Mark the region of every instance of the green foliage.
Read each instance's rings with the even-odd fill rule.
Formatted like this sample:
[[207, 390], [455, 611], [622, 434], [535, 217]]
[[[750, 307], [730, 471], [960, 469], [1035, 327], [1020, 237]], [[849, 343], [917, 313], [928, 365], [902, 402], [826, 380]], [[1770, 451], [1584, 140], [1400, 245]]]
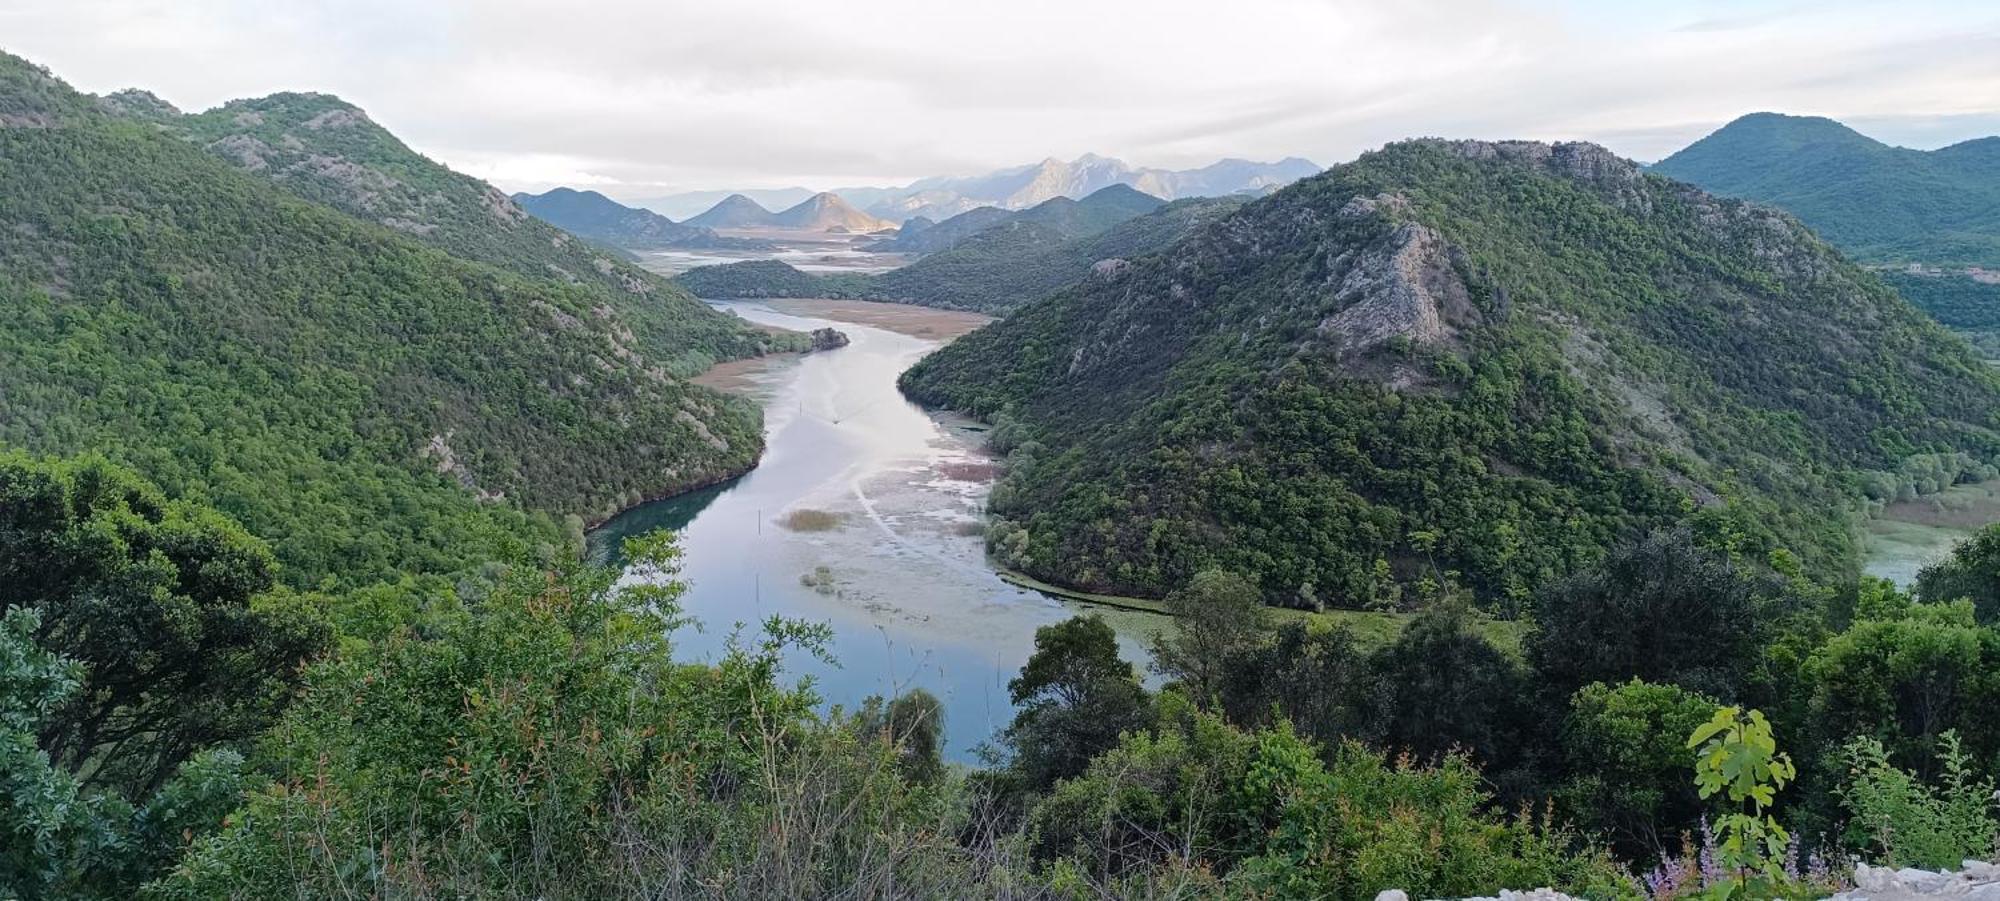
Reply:
[[1497, 769], [1520, 763], [1529, 724], [1527, 672], [1515, 659], [1503, 653], [1473, 628], [1469, 612], [1462, 604], [1447, 602], [1416, 617], [1393, 643], [1377, 651], [1370, 664], [1375, 682], [1373, 698], [1381, 745], [1410, 750], [1427, 759], [1458, 750], [1483, 765]]
[[1524, 652], [1550, 691], [1564, 697], [1594, 682], [1617, 683], [1630, 679], [1673, 684], [1726, 700], [1739, 699], [1753, 676], [1760, 652], [1782, 625], [1784, 584], [1772, 575], [1731, 561], [1723, 554], [1700, 547], [1686, 529], [1654, 533], [1617, 547], [1600, 563], [1537, 591], [1533, 607], [1535, 626], [1524, 642]]
[[1019, 710], [1003, 737], [1014, 756], [1013, 767], [1031, 790], [1041, 790], [1084, 771], [1093, 757], [1115, 745], [1122, 734], [1140, 729], [1152, 721], [1151, 703], [1130, 664], [1119, 658], [1114, 632], [1099, 616], [1080, 616], [1036, 630], [1035, 650], [1018, 675], [1008, 683], [1009, 696]]
[[1621, 684], [1591, 683], [1578, 690], [1571, 699], [1560, 737], [1568, 776], [1558, 793], [1566, 813], [1580, 826], [1608, 837], [1617, 849], [1634, 858], [1665, 858], [1678, 843], [1678, 832], [1697, 820], [1703, 809], [1695, 790], [1686, 777], [1686, 737], [1711, 719], [1719, 705], [1712, 700], [1678, 687], [1633, 680]]
[[1915, 594], [1927, 603], [1941, 604], [1962, 600], [1972, 603], [1976, 621], [1987, 624], [2000, 623], [2000, 524], [1987, 527], [1955, 546], [1947, 557], [1925, 567], [1919, 572], [1915, 587]]
[[1951, 265], [2000, 265], [2000, 154], [2000, 138], [1983, 138], [1928, 152], [1882, 144], [1830, 119], [1758, 113], [1741, 118], [1655, 165], [1654, 171], [1701, 186], [1716, 193], [1776, 204], [1795, 214], [1842, 249], [1860, 259], [1879, 262], [1923, 262]]
[[1166, 607], [1175, 620], [1175, 628], [1162, 631], [1153, 642], [1151, 666], [1156, 672], [1179, 680], [1184, 694], [1204, 705], [1217, 696], [1229, 674], [1231, 659], [1262, 639], [1269, 629], [1262, 599], [1253, 584], [1235, 573], [1213, 570], [1196, 574], [1188, 586], [1167, 596]]
[[1797, 771], [1788, 754], [1778, 751], [1769, 723], [1760, 711], [1726, 707], [1717, 710], [1708, 722], [1696, 728], [1686, 741], [1686, 748], [1696, 750], [1695, 783], [1703, 800], [1721, 796], [1731, 804], [1716, 824], [1722, 839], [1719, 848], [1721, 865], [1735, 873], [1734, 895], [1746, 895], [1753, 891], [1753, 878], [1768, 884], [1785, 882], [1784, 857], [1792, 838], [1766, 811], [1773, 805], [1776, 793], [1796, 778]]
[[1580, 852], [1577, 837], [1527, 813], [1512, 818], [1494, 812], [1476, 769], [1461, 756], [1448, 756], [1432, 767], [1387, 757], [1350, 743], [1322, 750], [1283, 727], [1245, 733], [1207, 714], [1191, 713], [1175, 727], [1128, 736], [1078, 778], [1063, 783], [1033, 808], [1030, 828], [1036, 855], [1100, 893], [1131, 883], [1135, 873], [1213, 870], [1221, 876], [1220, 897], [1370, 898], [1383, 889], [1399, 888], [1419, 897], [1450, 897], [1489, 893], [1496, 888], [1554, 886], [1596, 897], [1628, 895], [1631, 891], [1604, 855]]
[[621, 590], [613, 570], [573, 569], [554, 575], [521, 572], [478, 601], [478, 615], [440, 628], [434, 638], [399, 635], [312, 667], [303, 696], [267, 738], [260, 754], [278, 781], [253, 795], [228, 828], [199, 842], [176, 872], [151, 886], [156, 897], [187, 898], [339, 895], [584, 898], [633, 896], [810, 897], [977, 891], [977, 876], [954, 866], [930, 837], [949, 823], [938, 795], [900, 777], [899, 752], [855, 723], [820, 721], [809, 690], [780, 688], [778, 660], [785, 645], [824, 638], [816, 629], [774, 622], [756, 645], [736, 643], [715, 667], [675, 664], [668, 652], [681, 586], [671, 539], [657, 536], [629, 547], [639, 581]]
[[1990, 359], [2000, 356], [2000, 284], [1951, 273], [1892, 270], [1879, 273], [1881, 278], [1907, 300], [1968, 341]]
[[332, 632], [321, 615], [288, 597], [269, 597], [276, 567], [270, 550], [229, 519], [189, 501], [170, 501], [129, 471], [98, 460], [45, 464], [0, 454], [0, 612], [35, 611], [37, 644], [80, 667], [79, 686], [66, 704], [41, 712], [38, 743], [56, 766], [78, 775], [83, 785], [135, 799], [151, 796], [196, 750], [251, 739], [272, 722], [288, 698], [300, 663], [329, 647]]
[[38, 747], [36, 736], [52, 713], [63, 708], [84, 684], [84, 667], [39, 645], [34, 636], [43, 627], [37, 610], [18, 606], [0, 615], [0, 896], [25, 899], [123, 899], [176, 862], [192, 837], [213, 831], [240, 799], [243, 782], [241, 756], [228, 750], [207, 750], [193, 756], [155, 793], [136, 806], [119, 795], [89, 790]]
[[1957, 731], [1977, 759], [1990, 760], [2000, 753], [2000, 642], [2000, 631], [1976, 624], [1970, 603], [1922, 604], [1894, 592], [1865, 597], [1853, 623], [1812, 653], [1804, 671], [1812, 686], [1812, 720], [1826, 730], [1826, 748], [1840, 747], [1849, 737], [1864, 736], [1879, 740], [1892, 758], [1912, 767], [1927, 759], [1944, 731]]
[[[594, 296], [591, 305], [613, 309], [646, 354], [677, 375], [693, 375], [722, 360], [803, 346], [712, 311], [659, 277], [529, 215], [496, 188], [421, 156], [350, 104], [329, 95], [282, 92], [263, 98], [235, 101], [200, 114], [166, 119], [167, 131], [202, 146], [220, 158], [309, 201], [329, 206], [465, 259], [485, 263], [533, 280], [557, 280]], [[667, 225], [686, 239], [704, 231]]]
[[[653, 333], [620, 314], [602, 287], [525, 276], [447, 256], [404, 235], [292, 197], [267, 178], [241, 172], [151, 125], [105, 116], [69, 92], [85, 108], [58, 128], [0, 128], [0, 280], [0, 444], [45, 454], [94, 450], [143, 473], [173, 494], [213, 505], [270, 541], [292, 586], [357, 585], [413, 573], [461, 573], [487, 562], [563, 553], [565, 537], [555, 520], [571, 512], [594, 520], [646, 498], [713, 481], [750, 466], [762, 443], [756, 408], [673, 378], [674, 357], [651, 353]], [[26, 68], [8, 57], [0, 69]]]
[[1955, 869], [1965, 860], [1990, 858], [2000, 850], [2000, 817], [1996, 817], [1996, 803], [2000, 803], [1992, 777], [1978, 778], [1955, 733], [1947, 732], [1940, 735], [1937, 755], [1941, 775], [1936, 786], [1927, 784], [1917, 775], [1893, 766], [1882, 743], [1871, 738], [1857, 738], [1842, 748], [1849, 774], [1839, 797], [1853, 816], [1849, 829], [1852, 838], [1884, 866]]
[[[1536, 587], [1594, 561], [1624, 535], [1695, 517], [1748, 553], [1790, 548], [1808, 569], [1836, 573], [1854, 565], [1854, 540], [1842, 508], [1856, 503], [1854, 472], [1891, 469], [1910, 454], [1961, 451], [1986, 460], [2000, 449], [1990, 428], [2000, 397], [1993, 375], [1961, 344], [1783, 215], [1645, 175], [1593, 148], [1410, 141], [1306, 180], [1199, 228], [1164, 252], [1040, 300], [920, 361], [901, 380], [912, 399], [985, 417], [1007, 412], [1046, 450], [1007, 478], [992, 498], [1012, 557], [1034, 578], [1087, 591], [1159, 597], [1209, 567], [1255, 574], [1267, 600], [1295, 603], [1303, 587], [1332, 607], [1366, 607], [1424, 580], [1468, 586], [1490, 608], [1511, 613]], [[1380, 283], [1371, 262], [1428, 247], [1429, 291], [1448, 334], [1354, 350], [1330, 323], [1364, 299], [1328, 285]]]

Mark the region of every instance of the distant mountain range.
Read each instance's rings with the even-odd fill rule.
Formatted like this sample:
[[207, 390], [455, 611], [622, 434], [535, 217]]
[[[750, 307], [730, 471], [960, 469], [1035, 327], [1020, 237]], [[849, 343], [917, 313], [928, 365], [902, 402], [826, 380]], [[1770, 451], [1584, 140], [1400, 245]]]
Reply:
[[1005, 222], [1032, 224], [1049, 228], [1064, 238], [1083, 237], [1158, 208], [1167, 201], [1122, 184], [1101, 188], [1080, 200], [1058, 196], [1024, 210], [1012, 211], [992, 206], [982, 206], [934, 223], [924, 217], [912, 217], [894, 237], [869, 246], [874, 251], [923, 254], [946, 250], [978, 233]]
[[684, 247], [752, 249], [764, 242], [718, 236], [712, 229], [678, 223], [653, 211], [625, 206], [597, 192], [557, 188], [539, 195], [516, 193], [512, 199], [531, 214], [584, 239], [614, 247], [636, 250]]
[[[1259, 195], [1320, 171], [1320, 167], [1304, 159], [1290, 158], [1268, 163], [1228, 158], [1198, 169], [1174, 170], [1135, 167], [1119, 159], [1088, 154], [1071, 161], [1052, 159], [975, 176], [926, 178], [901, 187], [844, 187], [830, 191], [867, 214], [899, 223], [912, 217], [922, 217], [935, 222], [984, 206], [1018, 211], [1059, 196], [1079, 199], [1109, 185], [1122, 184], [1162, 199], [1243, 194]], [[768, 211], [797, 205], [813, 196], [806, 188], [787, 188], [774, 190], [710, 191], [684, 193], [638, 201], [639, 205], [677, 219], [694, 216], [735, 194]]]
[[1773, 204], [1792, 212], [1834, 244], [1861, 261], [1882, 264], [1922, 263], [1955, 267], [2000, 267], [2000, 137], [1982, 138], [1927, 152], [1880, 143], [1832, 119], [1757, 113], [1739, 119], [1655, 165], [1651, 170], [1721, 194]]
[[865, 234], [896, 229], [896, 223], [863, 213], [834, 193], [821, 191], [779, 212], [772, 212], [745, 194], [730, 194], [706, 211], [688, 220], [686, 224], [711, 229], [740, 229], [765, 228], [820, 232], [839, 232]]
[[[907, 226], [890, 245], [936, 234], [958, 234], [953, 241], [926, 246], [922, 260], [878, 275], [839, 274], [814, 276], [772, 259], [695, 268], [675, 280], [690, 292], [706, 298], [777, 297], [830, 297], [889, 301], [1002, 314], [1085, 278], [1101, 268], [1116, 268], [1124, 260], [1157, 252], [1203, 224], [1237, 209], [1243, 198], [1191, 198], [1169, 203], [1117, 184], [1077, 201], [1059, 196], [1022, 212], [982, 208], [916, 231]], [[959, 231], [964, 222], [983, 226], [966, 233]]]

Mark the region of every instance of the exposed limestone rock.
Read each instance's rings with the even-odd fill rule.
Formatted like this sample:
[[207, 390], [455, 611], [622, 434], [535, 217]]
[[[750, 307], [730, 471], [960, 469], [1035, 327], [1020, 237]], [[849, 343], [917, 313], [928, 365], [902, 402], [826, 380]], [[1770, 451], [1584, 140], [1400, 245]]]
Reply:
[[1415, 223], [1404, 223], [1388, 239], [1369, 248], [1344, 269], [1334, 290], [1334, 299], [1343, 305], [1339, 312], [1319, 322], [1317, 333], [1331, 343], [1342, 358], [1358, 356], [1398, 338], [1406, 339], [1418, 345], [1438, 345], [1456, 335], [1456, 325], [1476, 316], [1469, 293], [1453, 266], [1454, 249], [1437, 231]]
[[718, 451], [725, 451], [729, 449], [729, 445], [726, 440], [713, 434], [702, 420], [686, 410], [676, 411], [675, 419], [691, 428], [700, 438]]
[[98, 98], [99, 105], [112, 115], [151, 121], [162, 121], [181, 116], [181, 111], [170, 103], [148, 91], [140, 89], [126, 89]]
[[521, 222], [528, 218], [528, 213], [519, 206], [505, 193], [490, 185], [486, 185], [483, 200], [488, 210], [496, 219], [509, 224]]
[[272, 149], [262, 141], [249, 135], [237, 134], [224, 138], [209, 145], [209, 149], [235, 161], [241, 167], [250, 171], [260, 171], [268, 167], [268, 159], [272, 153]]
[[1128, 260], [1117, 258], [1109, 258], [1095, 262], [1092, 266], [1091, 273], [1093, 277], [1108, 279], [1126, 271], [1131, 266]]
[[368, 121], [365, 115], [354, 109], [331, 109], [314, 116], [302, 124], [306, 128], [316, 130], [354, 126]]
[[1966, 860], [1957, 872], [1934, 872], [1912, 868], [1896, 869], [1858, 864], [1854, 872], [1855, 889], [1833, 896], [1836, 901], [1927, 901], [1931, 899], [1963, 899], [1967, 901], [2000, 901], [2000, 865], [1988, 862]]
[[449, 432], [442, 435], [432, 435], [427, 444], [419, 453], [420, 458], [431, 459], [439, 473], [450, 477], [462, 487], [474, 493], [475, 497], [482, 502], [496, 501], [505, 498], [504, 492], [490, 492], [478, 486], [473, 474], [456, 459], [455, 452], [448, 442], [453, 433]]
[[236, 114], [232, 119], [236, 124], [247, 127], [261, 126], [265, 121], [264, 115], [257, 111], [244, 111]]

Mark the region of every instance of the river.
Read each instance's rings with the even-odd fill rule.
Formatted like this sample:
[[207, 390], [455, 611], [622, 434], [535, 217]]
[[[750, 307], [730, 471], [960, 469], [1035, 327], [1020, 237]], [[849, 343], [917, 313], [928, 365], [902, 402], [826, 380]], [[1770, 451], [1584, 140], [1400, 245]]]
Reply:
[[[938, 696], [945, 708], [946, 755], [963, 762], [1013, 718], [1006, 685], [1030, 654], [1035, 630], [1087, 609], [1002, 582], [985, 560], [982, 510], [993, 470], [975, 423], [927, 413], [904, 399], [894, 385], [899, 374], [941, 342], [870, 325], [788, 313], [759, 302], [719, 302], [714, 305], [757, 323], [802, 331], [831, 326], [846, 333], [852, 342], [841, 349], [776, 360], [747, 376], [747, 391], [765, 405], [766, 455], [756, 469], [731, 483], [636, 508], [610, 521], [592, 535], [593, 549], [603, 560], [623, 537], [659, 528], [678, 529], [684, 554], [685, 612], [702, 626], [675, 634], [677, 658], [716, 660], [737, 624], [754, 640], [757, 624], [774, 615], [831, 625], [831, 665], [800, 653], [786, 658], [792, 675], [806, 677], [827, 703], [853, 708], [870, 695], [892, 696], [918, 686]], [[1165, 620], [1146, 613], [1090, 607], [1115, 625], [1125, 658], [1143, 666], [1145, 644]]]

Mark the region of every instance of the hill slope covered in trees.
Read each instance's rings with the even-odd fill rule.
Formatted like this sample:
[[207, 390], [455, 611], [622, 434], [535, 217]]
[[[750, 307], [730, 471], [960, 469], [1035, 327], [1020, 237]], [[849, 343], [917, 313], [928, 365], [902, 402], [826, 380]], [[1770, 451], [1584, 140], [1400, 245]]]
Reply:
[[[130, 110], [227, 161], [298, 196], [397, 231], [459, 257], [496, 266], [535, 280], [553, 279], [587, 287], [626, 320], [636, 340], [678, 374], [696, 374], [715, 362], [799, 346], [706, 307], [662, 279], [529, 214], [494, 186], [452, 170], [415, 152], [353, 105], [325, 94], [284, 93], [233, 102], [203, 113], [181, 116], [151, 105], [107, 100], [103, 104], [120, 114]], [[144, 92], [127, 92], [115, 96], [130, 98]]]
[[542, 278], [462, 259], [400, 233], [295, 197], [262, 177], [236, 169], [155, 123], [119, 117], [22, 59], [0, 56], [0, 302], [0, 445], [41, 453], [99, 452], [135, 466], [174, 493], [212, 503], [273, 543], [291, 583], [365, 582], [406, 572], [446, 572], [573, 539], [558, 525], [565, 516], [596, 518], [637, 500], [709, 482], [752, 466], [762, 442], [757, 413], [749, 404], [689, 385], [672, 373], [685, 359], [658, 352], [597, 284]]
[[1664, 180], [1591, 145], [1417, 141], [1389, 146], [1212, 222], [1161, 255], [1110, 268], [922, 360], [902, 380], [911, 397], [995, 419], [1014, 450], [1009, 477], [994, 492], [992, 541], [1003, 560], [1041, 577], [1079, 587], [1156, 595], [1210, 565], [1259, 574], [1269, 600], [1354, 606], [1387, 602], [1410, 583], [1460, 582], [1487, 600], [1504, 600], [1593, 559], [1620, 534], [1688, 516], [1750, 548], [1787, 547], [1821, 564], [1852, 565], [1852, 538], [1842, 510], [1861, 471], [1893, 471], [1910, 455], [1967, 453], [1981, 464], [2000, 452], [2000, 389], [1968, 349], [1782, 213]]
[[1920, 262], [1939, 265], [2000, 267], [2000, 137], [1978, 138], [1929, 152], [1886, 145], [1830, 119], [1759, 113], [1745, 116], [1658, 163], [1653, 171], [1697, 185], [1714, 193], [1775, 204], [1791, 212], [1853, 258], [1870, 263]]

